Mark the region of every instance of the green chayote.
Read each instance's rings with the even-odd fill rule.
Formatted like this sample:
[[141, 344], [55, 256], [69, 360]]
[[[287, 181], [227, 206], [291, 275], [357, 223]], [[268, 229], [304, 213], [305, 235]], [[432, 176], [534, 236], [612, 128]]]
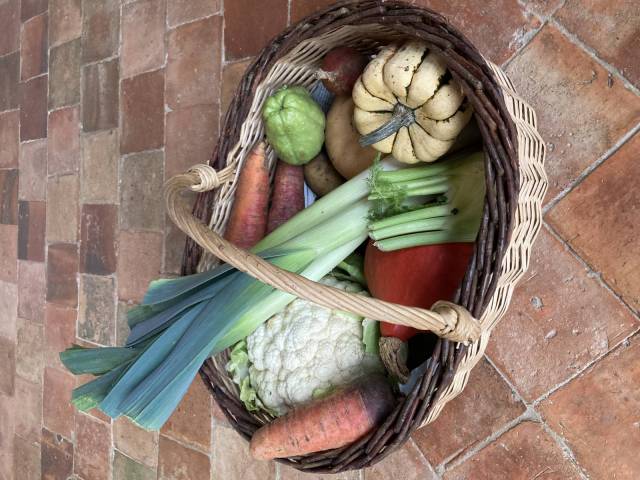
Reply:
[[324, 141], [325, 119], [324, 113], [305, 88], [298, 86], [289, 87], [285, 86], [277, 91], [267, 99], [263, 107], [262, 112], [267, 138], [269, 142], [280, 159], [292, 165], [303, 165], [315, 157], [320, 151]]

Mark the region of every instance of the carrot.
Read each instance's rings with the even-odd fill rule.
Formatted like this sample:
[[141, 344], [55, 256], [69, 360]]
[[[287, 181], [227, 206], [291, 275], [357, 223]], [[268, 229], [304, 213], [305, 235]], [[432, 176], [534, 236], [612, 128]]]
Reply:
[[268, 219], [267, 233], [271, 232], [284, 223], [304, 208], [304, 170], [302, 166], [291, 165], [279, 160], [277, 165], [275, 174], [273, 195], [269, 212]]
[[269, 171], [266, 153], [266, 146], [263, 141], [254, 146], [246, 159], [239, 175], [237, 187], [232, 208], [225, 232], [224, 237], [233, 244], [244, 249], [250, 249], [264, 237], [266, 233], [267, 212], [269, 195]]
[[353, 385], [337, 391], [326, 397], [297, 408], [265, 425], [255, 432], [250, 443], [250, 450], [253, 457], [262, 460], [295, 456], [341, 447], [356, 441], [382, 422], [395, 406], [395, 400], [389, 384], [385, 378], [380, 375], [365, 378]]

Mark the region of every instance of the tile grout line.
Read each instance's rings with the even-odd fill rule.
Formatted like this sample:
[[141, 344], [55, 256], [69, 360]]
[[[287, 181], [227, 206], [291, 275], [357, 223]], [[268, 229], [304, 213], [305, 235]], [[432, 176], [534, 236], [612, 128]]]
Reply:
[[[51, 33], [50, 24], [50, 18], [47, 18], [47, 92], [46, 96], [45, 141], [44, 159], [45, 165], [44, 193], [45, 225], [43, 226], [44, 236], [43, 246], [44, 286], [43, 319], [42, 323], [43, 327], [43, 343], [46, 349], [46, 339], [45, 335], [48, 288], [49, 268], [48, 270], [49, 244], [47, 236], [47, 216], [50, 214], [49, 209], [48, 195], [49, 191], [48, 185], [49, 161], [49, 103], [51, 84], [49, 75], [51, 70], [51, 46], [49, 43], [49, 37]], [[41, 413], [39, 443], [41, 449], [42, 443], [42, 430], [46, 428], [44, 418], [45, 393], [44, 388], [46, 367], [43, 354], [43, 363], [42, 380], [40, 396], [41, 402], [40, 415]], [[20, 31], [18, 61], [19, 59], [19, 75], [18, 82], [22, 82], [21, 78], [22, 68], [22, 30], [25, 25], [21, 24]], [[23, 144], [19, 141], [19, 159], [22, 158]], [[19, 104], [20, 118], [22, 115], [22, 99], [21, 98]], [[22, 127], [22, 121], [19, 117], [19, 140]], [[71, 309], [75, 314], [75, 324], [77, 321], [77, 309]], [[72, 473], [75, 467], [75, 458], [72, 458]], [[74, 431], [71, 436], [75, 437], [75, 419], [74, 421]], [[20, 160], [18, 166], [18, 174], [20, 177]], [[70, 440], [74, 445], [75, 438]], [[18, 299], [20, 296], [20, 292], [18, 292]], [[56, 368], [52, 366], [49, 368]]]
[[558, 445], [564, 453], [568, 453], [571, 461], [577, 468], [584, 479], [589, 478], [576, 460], [575, 456], [562, 435], [552, 430], [537, 410], [540, 403], [564, 386], [585, 373], [590, 368], [610, 354], [624, 346], [628, 340], [639, 333], [640, 325], [612, 349], [594, 359], [578, 372], [555, 386], [548, 392], [530, 403], [522, 397], [512, 383], [506, 376], [494, 363], [486, 353], [485, 358], [512, 390], [513, 394], [525, 405], [526, 411], [520, 416], [506, 424], [495, 432], [466, 450], [462, 449], [446, 458], [436, 468], [436, 472], [440, 475], [465, 462], [498, 439], [502, 435], [519, 424], [527, 420], [534, 420], [542, 425]]
[[[164, 55], [162, 68], [163, 70], [163, 132], [162, 177], [164, 186], [167, 179], [166, 174], [167, 158], [166, 154], [167, 134], [167, 119], [172, 110], [168, 107], [167, 100], [167, 74], [169, 51], [169, 38], [170, 34], [168, 5], [170, 0], [164, 2], [164, 28], [163, 37]], [[167, 228], [167, 218], [166, 208], [163, 206], [161, 223], [162, 231], [162, 243], [160, 265], [160, 269], [163, 274], [166, 270], [167, 244], [166, 238]]]
[[7, 53], [0, 55], [0, 60], [4, 60], [7, 57], [16, 54], [18, 54], [19, 57], [21, 52], [20, 45], [17, 49]]
[[548, 14], [539, 13], [530, 7], [530, 5], [522, 0], [517, 0], [518, 4], [524, 9], [524, 13], [531, 15], [538, 19], [542, 23], [539, 27], [525, 35], [525, 42], [520, 46], [516, 50], [506, 61], [501, 64], [501, 69], [506, 69], [513, 60], [518, 57], [543, 29], [549, 22], [553, 15], [564, 6], [566, 0], [562, 0], [560, 4]]
[[[224, 71], [227, 64], [226, 55], [226, 43], [225, 45], [226, 32], [225, 1], [221, 0], [221, 8], [220, 12], [221, 18], [221, 49], [220, 82], [220, 91], [222, 91], [222, 87], [224, 76]], [[222, 129], [226, 113], [223, 110], [221, 103], [222, 98], [219, 98], [218, 126], [218, 138], [216, 141], [216, 146], [219, 141], [219, 137]]]
[[601, 286], [617, 299], [619, 303], [629, 311], [636, 321], [640, 322], [640, 312], [633, 307], [604, 280], [601, 273], [596, 270], [584, 259], [580, 255], [571, 245], [568, 241], [561, 237], [559, 233], [547, 222], [543, 220], [543, 224], [549, 233], [556, 238], [573, 257], [577, 259], [582, 266], [587, 270], [587, 275], [592, 278], [596, 278]]
[[536, 16], [541, 19], [545, 19], [545, 20], [550, 18], [562, 8], [563, 8], [566, 3], [566, 0], [561, 0], [557, 6], [553, 8], [551, 12], [547, 14], [537, 12], [526, 0], [517, 0], [518, 4], [522, 6], [526, 11]]
[[[62, 110], [78, 107], [79, 111], [82, 103], [78, 102], [76, 103], [70, 104], [49, 109], [48, 110], [48, 114], [54, 113], [58, 112]], [[82, 122], [80, 118], [80, 127], [82, 127]], [[62, 174], [68, 173], [66, 172], [62, 172]], [[88, 133], [86, 132], [79, 132], [82, 133]], [[50, 91], [49, 93], [48, 91], [48, 97], [49, 95]], [[28, 142], [23, 142], [26, 143]], [[53, 176], [56, 174], [52, 175]]]
[[[166, 19], [165, 26], [166, 26], [165, 33], [168, 33], [179, 28], [183, 26], [192, 24], [200, 21], [205, 20], [218, 16], [222, 16], [223, 14], [222, 10], [199, 17], [190, 19], [186, 21], [177, 23], [173, 25], [168, 25], [168, 18]], [[168, 16], [168, 10], [167, 13]]]
[[[410, 445], [417, 451], [422, 462], [425, 467], [432, 472], [439, 478], [442, 477], [436, 472], [435, 468], [427, 458], [426, 456], [419, 447], [415, 441], [412, 436], [409, 436], [406, 442], [406, 444]], [[365, 474], [364, 469], [359, 469], [362, 473], [361, 480], [365, 480]]]
[[517, 48], [509, 58], [500, 65], [500, 68], [504, 70], [528, 47], [543, 29], [549, 22], [546, 20], [541, 19], [541, 24], [538, 28], [531, 31], [526, 34], [524, 38], [524, 42]]
[[607, 357], [622, 349], [627, 347], [632, 338], [638, 336], [640, 329], [636, 329], [610, 350], [604, 353], [600, 356], [592, 360], [583, 368], [578, 372], [558, 384], [552, 389], [535, 400], [532, 404], [532, 408], [536, 409], [540, 405], [551, 397], [555, 393], [573, 381], [586, 375], [602, 361]]
[[[619, 69], [600, 57], [596, 50], [585, 42], [580, 39], [577, 35], [573, 33], [558, 20], [555, 16], [566, 4], [566, 0], [562, 0], [558, 6], [553, 9], [550, 13], [546, 15], [538, 13], [522, 0], [517, 0], [520, 5], [528, 12], [534, 15], [545, 23], [556, 27], [569, 41], [583, 50], [599, 64], [609, 73], [615, 75], [621, 79], [625, 87], [640, 96], [640, 90], [631, 83], [622, 73]], [[503, 67], [506, 67], [516, 55], [514, 54], [511, 58], [506, 61]], [[539, 28], [541, 30], [544, 25]]]
[[[126, 80], [130, 80], [136, 77], [148, 74], [155, 73], [165, 68], [165, 64], [161, 66], [147, 70], [136, 72], [127, 76], [120, 75], [119, 78], [120, 81]], [[115, 57], [114, 60], [119, 58], [120, 57]], [[134, 153], [138, 153], [140, 152], [136, 152]], [[160, 149], [162, 148], [157, 148]]]
[[579, 463], [573, 451], [564, 437], [549, 426], [540, 413], [536, 412], [539, 422], [544, 430], [551, 438], [561, 451], [563, 455], [575, 468], [583, 480], [589, 480], [589, 476], [584, 468]]
[[499, 368], [485, 351], [484, 357], [489, 364], [495, 369], [498, 374], [502, 379], [510, 388], [515, 396], [527, 407], [531, 406], [532, 402], [527, 401], [520, 393], [516, 387], [504, 372]]
[[640, 131], [640, 123], [638, 123], [623, 135], [606, 151], [590, 165], [585, 168], [573, 181], [543, 206], [542, 212], [544, 216], [559, 203], [569, 194], [581, 184], [590, 174], [611, 157], [631, 139], [634, 135]]
[[549, 23], [555, 27], [568, 39], [586, 53], [608, 72], [621, 80], [625, 88], [638, 95], [640, 95], [640, 90], [631, 83], [622, 73], [618, 68], [601, 58], [596, 50], [582, 40], [575, 34], [569, 30], [555, 18], [550, 18]]
[[554, 443], [558, 446], [562, 453], [569, 462], [569, 463], [573, 465], [578, 474], [584, 480], [589, 480], [590, 478], [586, 471], [577, 460], [566, 439], [554, 430], [541, 418], [541, 424], [544, 431], [550, 436]]
[[538, 421], [537, 412], [531, 407], [527, 407], [523, 413], [514, 419], [508, 422], [491, 434], [483, 439], [477, 442], [468, 448], [457, 452], [444, 459], [440, 464], [435, 467], [435, 470], [438, 475], [441, 475], [464, 463], [485, 448], [492, 444], [505, 433], [511, 430], [520, 424], [526, 421]]
[[[81, 62], [81, 68], [84, 68], [90, 66], [98, 65], [112, 61], [117, 60], [119, 61], [120, 55], [119, 51], [117, 54], [111, 55], [111, 56], [88, 62]], [[80, 38], [81, 40], [82, 38], [82, 34]], [[77, 40], [75, 39], [74, 39], [70, 41]], [[69, 42], [64, 42], [67, 43]]]
[[[554, 441], [569, 458], [571, 462], [575, 465], [581, 475], [588, 480], [588, 477], [585, 477], [575, 458], [573, 451], [569, 447], [563, 436], [553, 431], [538, 411], [539, 399], [529, 402], [522, 397], [517, 391], [515, 387], [507, 377], [490, 358], [486, 353], [485, 355], [486, 359], [496, 370], [503, 379], [512, 389], [525, 405], [527, 409], [537, 416], [537, 421], [541, 424], [543, 429], [548, 432]], [[567, 385], [574, 378], [571, 378], [562, 383]], [[557, 385], [552, 390], [554, 391], [562, 387], [561, 385]], [[548, 391], [547, 396], [552, 394]]]
[[[208, 450], [199, 445], [195, 442], [191, 443], [176, 437], [175, 437], [169, 433], [163, 433], [158, 429], [158, 441], [161, 436], [166, 438], [176, 443], [189, 450], [192, 450], [202, 454], [210, 458], [210, 460], [212, 456], [212, 452], [211, 445]], [[159, 464], [159, 455], [158, 457], [158, 466]]]
[[224, 66], [231, 66], [237, 64], [242, 63], [255, 57], [251, 56], [248, 56], [246, 57], [245, 57], [237, 59], [232, 59], [225, 62], [224, 61]]

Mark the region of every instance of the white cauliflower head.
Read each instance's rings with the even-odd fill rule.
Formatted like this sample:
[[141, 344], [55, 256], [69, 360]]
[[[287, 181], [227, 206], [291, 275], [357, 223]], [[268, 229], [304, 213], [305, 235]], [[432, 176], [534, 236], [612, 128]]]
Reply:
[[[350, 313], [330, 310], [297, 298], [281, 312], [273, 316], [246, 339], [249, 362], [249, 377], [251, 385], [264, 405], [281, 415], [285, 413], [292, 407], [309, 401], [315, 396], [335, 387], [351, 383], [358, 377], [382, 369], [378, 355], [365, 352], [363, 340], [363, 326], [370, 322]], [[358, 284], [328, 276], [322, 279], [321, 283], [347, 291], [365, 293]]]

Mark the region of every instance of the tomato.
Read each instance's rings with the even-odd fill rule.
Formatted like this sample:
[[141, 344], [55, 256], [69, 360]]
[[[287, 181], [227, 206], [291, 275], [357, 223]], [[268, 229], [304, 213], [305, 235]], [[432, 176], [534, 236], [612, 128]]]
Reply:
[[[364, 270], [369, 290], [375, 298], [403, 305], [425, 308], [430, 308], [438, 300], [451, 300], [464, 277], [474, 248], [474, 243], [455, 243], [421, 246], [382, 253], [370, 240], [366, 248]], [[406, 340], [416, 334], [418, 330], [408, 327], [381, 322], [381, 334]]]

